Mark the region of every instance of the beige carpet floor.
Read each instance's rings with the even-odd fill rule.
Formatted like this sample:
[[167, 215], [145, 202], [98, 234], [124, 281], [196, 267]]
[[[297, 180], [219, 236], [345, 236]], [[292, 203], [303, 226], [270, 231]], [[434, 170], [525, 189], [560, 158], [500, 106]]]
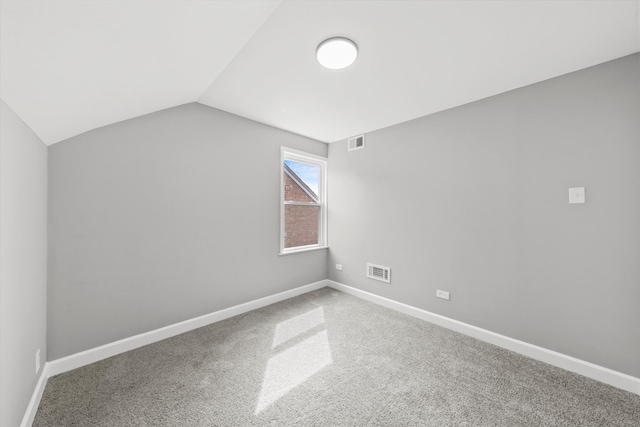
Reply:
[[250, 312], [50, 378], [48, 382], [33, 425], [37, 427], [69, 426], [442, 426], [640, 426], [640, 396], [635, 395], [339, 292], [329, 288], [320, 290]]

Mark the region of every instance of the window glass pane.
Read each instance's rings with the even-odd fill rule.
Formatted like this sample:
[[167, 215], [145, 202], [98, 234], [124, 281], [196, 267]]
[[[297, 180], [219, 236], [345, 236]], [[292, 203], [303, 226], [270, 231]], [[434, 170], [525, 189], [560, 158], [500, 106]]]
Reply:
[[284, 167], [285, 201], [295, 202], [318, 203], [318, 185], [320, 177], [320, 167], [316, 165], [289, 160], [284, 160]]
[[285, 222], [284, 247], [287, 248], [309, 245], [315, 245], [319, 244], [318, 236], [320, 213], [320, 206], [290, 205], [285, 205]]
[[288, 149], [282, 146], [281, 153], [282, 198], [281, 213], [280, 254], [292, 253], [303, 250], [326, 247], [326, 158]]

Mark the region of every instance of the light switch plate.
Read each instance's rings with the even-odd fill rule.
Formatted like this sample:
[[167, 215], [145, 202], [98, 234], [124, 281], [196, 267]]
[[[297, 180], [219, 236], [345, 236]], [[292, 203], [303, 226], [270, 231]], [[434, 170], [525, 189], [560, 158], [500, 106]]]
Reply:
[[583, 187], [579, 187], [577, 188], [569, 188], [569, 204], [585, 203], [585, 188]]

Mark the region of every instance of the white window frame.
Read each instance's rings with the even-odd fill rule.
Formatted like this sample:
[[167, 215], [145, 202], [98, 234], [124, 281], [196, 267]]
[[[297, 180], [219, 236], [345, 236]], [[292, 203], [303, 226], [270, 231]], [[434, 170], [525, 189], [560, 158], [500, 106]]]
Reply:
[[[327, 237], [327, 158], [297, 150], [281, 146], [280, 172], [280, 255], [295, 253], [313, 250], [328, 248]], [[319, 206], [320, 212], [318, 240], [318, 244], [285, 248], [285, 205], [302, 205]], [[319, 166], [318, 203], [289, 202], [285, 202], [284, 177], [284, 164], [285, 160], [290, 160]]]

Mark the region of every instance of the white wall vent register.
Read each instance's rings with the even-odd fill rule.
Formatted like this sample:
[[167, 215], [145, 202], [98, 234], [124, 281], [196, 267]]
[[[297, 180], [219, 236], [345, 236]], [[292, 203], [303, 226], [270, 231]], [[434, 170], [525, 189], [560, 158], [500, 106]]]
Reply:
[[382, 281], [390, 284], [390, 268], [369, 263], [367, 263], [367, 277], [376, 280]]
[[360, 136], [353, 137], [348, 139], [348, 151], [352, 151], [358, 149], [364, 148], [365, 139], [364, 135], [358, 135]]

